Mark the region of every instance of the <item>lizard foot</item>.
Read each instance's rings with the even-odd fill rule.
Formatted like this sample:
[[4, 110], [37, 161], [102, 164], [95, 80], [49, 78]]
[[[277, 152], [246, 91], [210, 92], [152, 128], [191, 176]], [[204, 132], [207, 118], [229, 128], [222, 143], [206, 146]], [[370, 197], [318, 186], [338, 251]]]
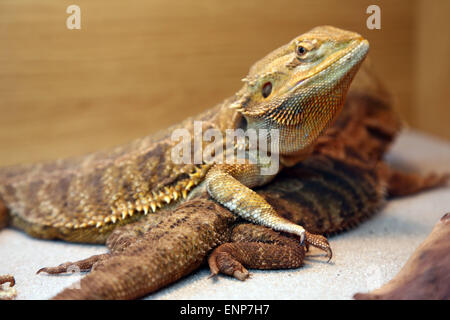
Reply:
[[36, 274], [43, 272], [50, 274], [57, 274], [69, 272], [76, 272], [89, 271], [95, 268], [97, 264], [111, 255], [109, 254], [102, 254], [98, 255], [95, 255], [85, 259], [74, 262], [67, 262], [60, 265], [56, 267], [45, 267], [38, 270]]
[[316, 234], [312, 234], [306, 231], [306, 239], [305, 244], [308, 251], [309, 245], [311, 245], [320, 249], [326, 252], [328, 258], [328, 262], [331, 260], [332, 256], [332, 251], [328, 241], [327, 238], [321, 235]]
[[212, 253], [208, 259], [208, 263], [210, 268], [211, 273], [211, 277], [216, 276], [220, 272], [232, 276], [237, 279], [243, 281], [247, 279], [250, 275], [248, 271], [230, 252], [234, 252], [236, 248], [233, 248], [234, 243], [229, 243], [219, 246], [220, 250], [216, 250]]
[[258, 242], [233, 242], [226, 243], [218, 247], [213, 251], [208, 259], [208, 262], [212, 276], [216, 275], [220, 272], [232, 276], [241, 281], [246, 280], [250, 275], [245, 267], [256, 269], [278, 269], [297, 268], [303, 265], [305, 253], [305, 247], [297, 243], [288, 246]]
[[250, 275], [246, 268], [263, 269], [274, 269], [297, 268], [303, 264], [305, 253], [305, 246], [301, 245], [294, 237], [283, 235], [269, 228], [257, 225], [249, 224], [239, 224], [233, 230], [231, 240], [232, 242], [225, 243], [214, 249], [208, 260], [212, 276], [216, 275], [220, 272], [234, 277], [240, 280], [246, 280]]
[[332, 253], [328, 240], [323, 236], [305, 232], [305, 245], [300, 244], [295, 237], [283, 235], [268, 228], [261, 226], [249, 224], [240, 224], [233, 229], [231, 240], [232, 242], [225, 243], [214, 249], [208, 259], [208, 263], [211, 271], [211, 276], [215, 276], [220, 272], [234, 277], [240, 280], [246, 280], [250, 275], [246, 268], [263, 269], [278, 269], [297, 268], [303, 265], [306, 250], [309, 244], [327, 252], [327, 256], [331, 259]]
[[[15, 298], [17, 294], [16, 289], [14, 288], [15, 282], [15, 278], [11, 275], [0, 275], [0, 300], [11, 300]], [[9, 288], [4, 289], [1, 285], [8, 282], [9, 284]]]

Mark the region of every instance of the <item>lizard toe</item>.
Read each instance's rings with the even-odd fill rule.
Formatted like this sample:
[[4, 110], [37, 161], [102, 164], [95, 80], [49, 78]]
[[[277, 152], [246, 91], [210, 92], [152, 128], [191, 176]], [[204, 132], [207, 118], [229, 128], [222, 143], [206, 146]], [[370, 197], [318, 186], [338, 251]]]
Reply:
[[326, 252], [326, 255], [328, 259], [328, 263], [332, 258], [332, 256], [333, 256], [331, 247], [326, 237], [316, 234], [312, 234], [308, 232], [305, 232], [306, 239], [305, 243], [308, 245], [311, 245], [320, 249]]
[[67, 262], [55, 267], [45, 267], [38, 270], [36, 274], [43, 272], [50, 274], [73, 273], [77, 273], [85, 271], [90, 271], [99, 263], [110, 256], [110, 254], [100, 254], [98, 255], [94, 255], [86, 259], [81, 260], [74, 262]]
[[226, 245], [213, 251], [213, 252], [208, 259], [208, 263], [210, 268], [211, 274], [211, 278], [220, 273], [226, 274], [232, 276], [237, 279], [242, 281], [246, 280], [249, 276], [249, 272], [233, 255], [226, 251], [221, 250], [228, 249]]

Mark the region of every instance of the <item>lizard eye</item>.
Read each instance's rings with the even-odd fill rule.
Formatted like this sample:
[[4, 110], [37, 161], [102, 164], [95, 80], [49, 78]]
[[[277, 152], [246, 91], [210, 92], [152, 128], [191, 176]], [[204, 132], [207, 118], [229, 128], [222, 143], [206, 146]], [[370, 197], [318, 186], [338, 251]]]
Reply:
[[302, 56], [307, 53], [307, 49], [306, 48], [302, 46], [298, 46], [297, 48], [297, 52], [298, 56]]
[[272, 84], [271, 82], [267, 82], [263, 85], [262, 90], [262, 95], [265, 99], [266, 98], [271, 94], [272, 90]]

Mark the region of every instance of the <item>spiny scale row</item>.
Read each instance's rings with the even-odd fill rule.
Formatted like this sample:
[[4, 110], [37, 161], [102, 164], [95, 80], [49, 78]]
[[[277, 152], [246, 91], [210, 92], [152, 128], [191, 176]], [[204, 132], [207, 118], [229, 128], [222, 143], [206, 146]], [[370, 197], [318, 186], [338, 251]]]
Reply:
[[152, 191], [146, 194], [142, 193], [142, 192], [137, 195], [135, 201], [126, 201], [120, 200], [120, 196], [114, 195], [115, 205], [111, 207], [111, 213], [110, 215], [99, 220], [91, 220], [80, 223], [67, 223], [63, 225], [67, 228], [76, 229], [80, 228], [93, 227], [99, 228], [108, 223], [115, 223], [132, 216], [136, 213], [144, 213], [146, 216], [150, 211], [154, 212], [165, 205], [182, 198], [186, 199], [188, 193], [191, 189], [199, 184], [203, 179], [210, 167], [210, 165], [203, 165], [200, 168], [195, 166], [193, 172], [189, 173], [189, 178], [178, 182], [178, 183], [173, 186], [164, 187], [162, 190]]

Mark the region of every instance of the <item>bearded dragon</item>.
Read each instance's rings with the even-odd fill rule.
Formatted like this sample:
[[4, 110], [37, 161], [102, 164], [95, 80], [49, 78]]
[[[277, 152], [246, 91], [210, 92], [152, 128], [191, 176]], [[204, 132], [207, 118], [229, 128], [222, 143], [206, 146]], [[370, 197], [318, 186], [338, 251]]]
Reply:
[[[241, 259], [256, 249], [261, 255], [252, 254], [247, 266], [294, 267], [301, 265], [304, 255], [304, 244], [311, 244], [325, 250], [331, 258], [331, 250], [325, 237], [306, 232], [298, 223], [280, 215], [266, 198], [250, 189], [270, 183], [276, 175], [261, 175], [261, 163], [227, 164], [174, 164], [170, 159], [175, 144], [170, 134], [179, 128], [186, 128], [192, 133], [194, 121], [203, 121], [204, 126], [222, 131], [229, 129], [277, 129], [281, 136], [279, 147], [280, 168], [293, 166], [311, 154], [319, 136], [336, 118], [342, 108], [347, 90], [368, 50], [368, 41], [355, 33], [327, 26], [312, 29], [265, 57], [251, 68], [243, 87], [237, 94], [210, 110], [156, 135], [143, 138], [108, 152], [99, 152], [83, 157], [61, 160], [50, 163], [7, 168], [0, 171], [0, 196], [8, 211], [0, 210], [1, 220], [21, 229], [33, 236], [48, 239], [56, 238], [76, 242], [107, 243], [112, 253], [93, 257], [75, 263], [83, 270], [95, 270], [82, 281], [85, 289], [76, 291], [69, 289], [60, 294], [58, 298], [135, 298], [164, 286], [193, 270], [202, 262], [207, 252], [216, 247], [209, 261], [213, 274], [223, 271], [243, 280], [249, 275], [230, 253], [239, 249]], [[230, 239], [230, 231], [238, 216], [261, 226], [246, 225], [240, 239], [246, 249], [218, 246]], [[55, 268], [44, 268], [40, 270], [50, 273], [66, 272], [68, 263]], [[142, 251], [152, 256], [151, 265], [142, 262]], [[419, 186], [426, 187], [438, 184], [437, 179], [428, 179]], [[335, 185], [334, 190], [339, 193], [338, 188], [352, 183], [347, 181]], [[164, 242], [165, 246], [154, 247], [154, 241]], [[299, 214], [305, 214], [305, 206], [298, 206]], [[215, 203], [220, 203], [236, 215], [232, 214]], [[315, 228], [320, 233], [333, 229]], [[167, 238], [168, 230], [177, 231]], [[285, 237], [274, 231], [286, 232]], [[186, 198], [192, 199], [180, 206]], [[290, 219], [296, 213], [290, 212]]]
[[[187, 196], [193, 189], [205, 187], [211, 197], [238, 215], [252, 222], [297, 235], [302, 244], [305, 237], [305, 231], [302, 227], [283, 219], [260, 197], [250, 189], [268, 183], [277, 174], [265, 175], [260, 174], [262, 164], [257, 163], [231, 164], [174, 164], [170, 155], [177, 141], [171, 141], [170, 133], [177, 128], [187, 128], [192, 131], [194, 119], [189, 119], [179, 126], [171, 128], [167, 132], [137, 140], [126, 146], [119, 147], [108, 153], [100, 152], [80, 158], [63, 160], [43, 164], [3, 169], [0, 173], [0, 194], [10, 213], [11, 223], [34, 236], [42, 238], [58, 238], [70, 241], [91, 242], [104, 242], [112, 229], [119, 225], [131, 222]], [[252, 66], [242, 89], [233, 97], [196, 118], [207, 126], [223, 132], [227, 129], [278, 129], [280, 134], [279, 157], [282, 165], [290, 166], [302, 160], [309, 154], [315, 140], [334, 120], [342, 108], [346, 93], [352, 80], [368, 51], [368, 41], [356, 33], [326, 26], [315, 28], [274, 51]]]

